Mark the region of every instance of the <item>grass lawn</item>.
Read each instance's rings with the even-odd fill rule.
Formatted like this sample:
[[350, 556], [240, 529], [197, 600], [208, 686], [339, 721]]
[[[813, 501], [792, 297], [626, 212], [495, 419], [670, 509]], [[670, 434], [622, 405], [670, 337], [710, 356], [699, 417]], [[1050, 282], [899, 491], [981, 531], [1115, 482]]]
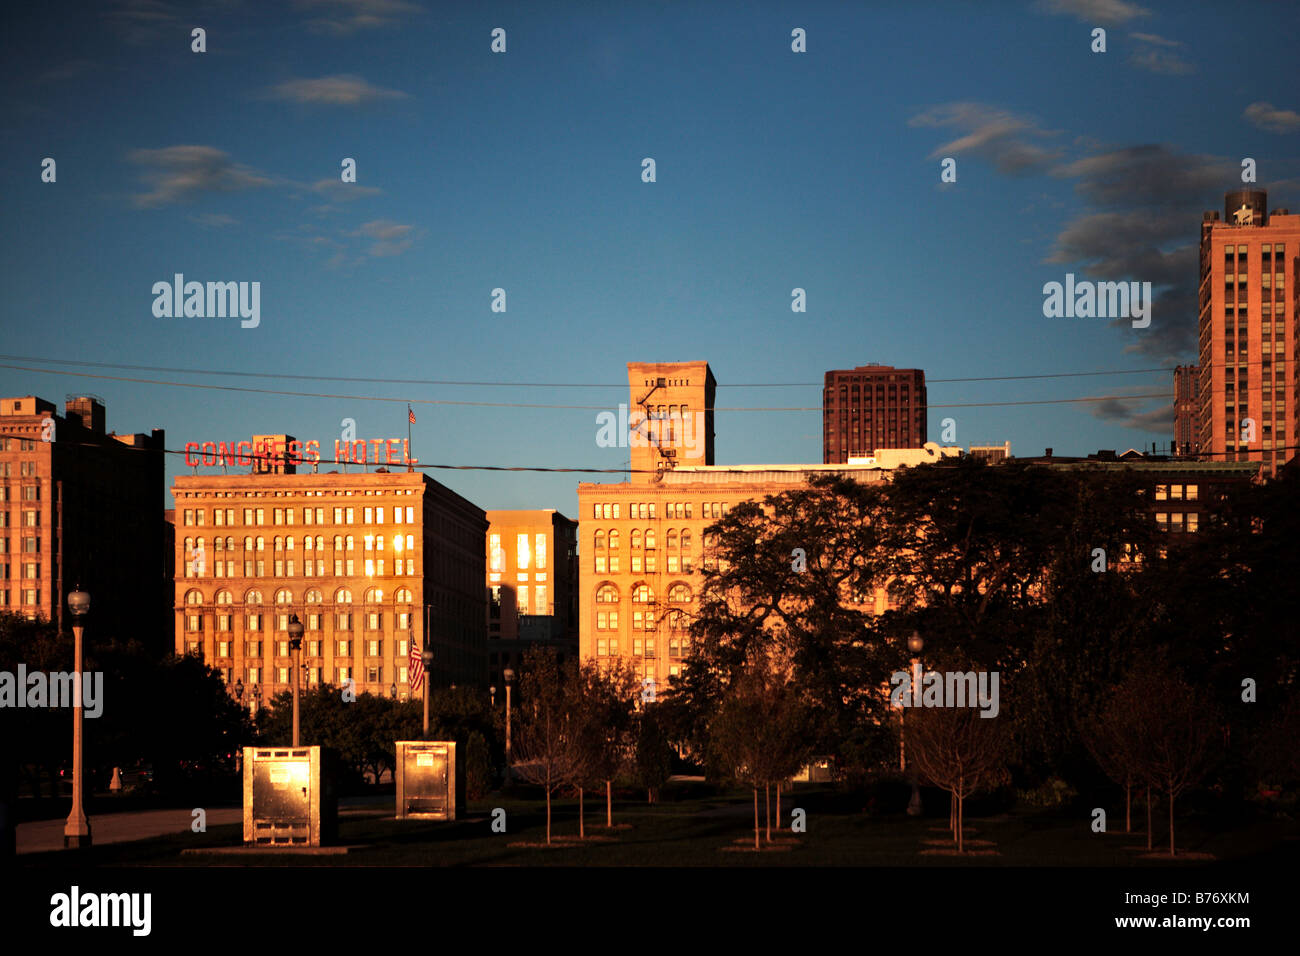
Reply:
[[[232, 825], [137, 842], [91, 847], [76, 865], [109, 866], [664, 866], [923, 866], [1035, 866], [1166, 867], [1170, 858], [1145, 859], [1145, 834], [1091, 833], [1088, 814], [1068, 811], [1019, 811], [967, 820], [968, 856], [947, 855], [946, 805], [927, 807], [936, 816], [867, 815], [857, 801], [829, 787], [806, 786], [782, 797], [786, 825], [794, 806], [807, 812], [807, 833], [780, 832], [784, 851], [753, 853], [752, 793], [738, 791], [716, 795], [689, 795], [655, 805], [617, 800], [614, 814], [615, 830], [605, 830], [603, 794], [587, 800], [587, 843], [578, 842], [577, 799], [558, 800], [553, 805], [552, 847], [545, 847], [545, 801], [497, 794], [471, 804], [463, 818], [451, 823], [393, 820], [391, 799], [340, 813], [338, 843], [356, 847], [343, 856], [251, 855], [182, 855], [181, 849], [241, 845], [242, 829]], [[1285, 846], [1294, 859], [1296, 826], [1286, 821], [1258, 821], [1229, 830], [1216, 827], [1212, 819], [1194, 816], [1178, 820], [1178, 850], [1211, 855], [1219, 861], [1241, 860]], [[45, 853], [20, 856], [19, 866], [64, 866], [72, 862], [66, 853]], [[496, 806], [506, 810], [506, 834], [491, 832], [491, 814]], [[1155, 849], [1167, 848], [1167, 832], [1158, 819], [1155, 829]], [[1198, 866], [1204, 862], [1190, 860], [1173, 865]]]

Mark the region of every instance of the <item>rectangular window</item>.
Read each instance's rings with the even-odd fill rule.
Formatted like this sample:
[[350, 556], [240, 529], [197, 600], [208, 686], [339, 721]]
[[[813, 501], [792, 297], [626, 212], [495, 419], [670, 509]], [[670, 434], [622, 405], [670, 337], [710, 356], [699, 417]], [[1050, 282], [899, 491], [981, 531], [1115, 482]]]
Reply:
[[595, 572], [601, 574], [607, 573], [607, 558], [602, 555], [597, 555], [595, 558]]
[[536, 614], [543, 615], [549, 614], [550, 610], [547, 601], [548, 597], [546, 585], [536, 585], [534, 598], [535, 602], [534, 606]]
[[380, 639], [371, 639], [367, 641], [367, 646], [366, 655], [372, 657], [378, 657], [382, 656], [382, 647], [383, 641]]
[[405, 519], [406, 523], [413, 523], [413, 506], [407, 506], [405, 510]]
[[346, 523], [350, 525], [354, 523], [354, 513], [355, 509], [349, 506], [346, 510]]
[[530, 543], [530, 536], [526, 533], [517, 534], [517, 545], [516, 549], [517, 569], [522, 571], [529, 569], [531, 548]]
[[1155, 491], [1155, 500], [1167, 500], [1168, 496], [1168, 486], [1163, 484], [1157, 484]]
[[259, 526], [265, 524], [265, 516], [263, 507], [256, 509], [256, 522]]
[[335, 614], [335, 630], [352, 630], [352, 617], [351, 613], [345, 612]]
[[534, 568], [540, 570], [545, 569], [547, 565], [547, 535], [538, 533], [535, 537], [535, 561]]
[[520, 585], [517, 590], [518, 592], [518, 609], [521, 614], [525, 614], [529, 613], [529, 585]]
[[261, 657], [263, 652], [262, 647], [262, 641], [258, 640], [245, 641], [245, 657]]
[[351, 655], [351, 642], [348, 640], [335, 640], [335, 656], [341, 656], [346, 657]]

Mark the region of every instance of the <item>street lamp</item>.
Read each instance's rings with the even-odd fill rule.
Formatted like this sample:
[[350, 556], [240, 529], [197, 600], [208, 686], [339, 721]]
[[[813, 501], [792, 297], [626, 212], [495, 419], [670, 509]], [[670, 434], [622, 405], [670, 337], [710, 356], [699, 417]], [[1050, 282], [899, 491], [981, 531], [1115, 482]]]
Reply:
[[242, 678], [237, 678], [237, 682], [233, 689], [234, 694], [238, 703], [242, 706], [242, 699], [245, 689], [242, 683]]
[[492, 684], [489, 688], [490, 696], [490, 702], [492, 707], [495, 708], [495, 700], [496, 686]]
[[421, 655], [423, 670], [423, 739], [429, 739], [429, 718], [431, 671], [434, 661], [434, 654], [431, 648], [426, 646]]
[[299, 620], [296, 614], [290, 614], [287, 626], [290, 646], [293, 653], [293, 662], [291, 674], [293, 710], [292, 723], [292, 747], [299, 748], [299, 686], [298, 673], [300, 662], [300, 655], [304, 626]]
[[74, 656], [74, 726], [72, 784], [72, 807], [65, 825], [64, 838], [65, 848], [82, 848], [91, 846], [91, 829], [83, 810], [84, 777], [83, 772], [83, 695], [82, 691], [83, 669], [83, 644], [84, 622], [90, 608], [90, 595], [79, 588], [68, 594], [67, 602], [72, 616], [75, 641]]
[[398, 691], [397, 684], [396, 686], [395, 682], [390, 685], [390, 695], [392, 699], [396, 700]]
[[260, 682], [253, 685], [253, 713], [255, 717], [260, 710], [260, 704], [263, 694]]
[[[924, 643], [918, 631], [914, 631], [908, 641], [908, 648], [912, 655], [912, 691], [915, 696], [921, 680], [919, 655], [924, 647]], [[910, 816], [920, 816], [923, 810], [917, 777], [914, 768], [910, 774], [912, 792], [906, 812]], [[900, 727], [904, 718], [900, 717]], [[906, 713], [905, 708], [902, 713]]]
[[506, 778], [508, 784], [511, 771], [511, 714], [512, 688], [515, 678], [514, 669], [506, 668], [503, 674], [506, 686], [506, 755], [507, 761]]

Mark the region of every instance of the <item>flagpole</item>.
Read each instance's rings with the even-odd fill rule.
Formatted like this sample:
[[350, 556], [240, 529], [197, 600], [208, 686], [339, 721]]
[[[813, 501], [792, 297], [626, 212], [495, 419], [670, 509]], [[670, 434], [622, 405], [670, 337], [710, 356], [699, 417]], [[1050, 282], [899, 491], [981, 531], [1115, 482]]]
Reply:
[[413, 416], [413, 412], [409, 403], [408, 404], [408, 438], [407, 447], [408, 469], [408, 473], [413, 471], [411, 451], [411, 420]]

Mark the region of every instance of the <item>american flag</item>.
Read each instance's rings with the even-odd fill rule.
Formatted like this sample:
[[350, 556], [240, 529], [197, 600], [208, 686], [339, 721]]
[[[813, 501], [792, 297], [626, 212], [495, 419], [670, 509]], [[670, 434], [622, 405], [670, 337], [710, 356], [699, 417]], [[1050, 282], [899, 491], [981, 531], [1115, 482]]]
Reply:
[[413, 635], [412, 634], [409, 642], [408, 669], [408, 683], [412, 693], [419, 691], [423, 681], [423, 667], [422, 654]]
[[410, 423], [412, 424], [416, 423], [416, 417], [412, 409], [408, 405], [408, 418]]

